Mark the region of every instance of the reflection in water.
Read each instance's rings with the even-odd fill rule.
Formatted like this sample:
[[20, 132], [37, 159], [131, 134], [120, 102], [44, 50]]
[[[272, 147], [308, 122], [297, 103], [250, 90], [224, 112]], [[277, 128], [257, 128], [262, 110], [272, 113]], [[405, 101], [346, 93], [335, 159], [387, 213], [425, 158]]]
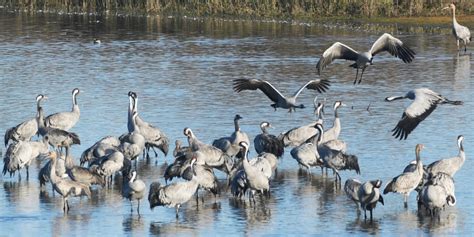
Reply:
[[[261, 132], [258, 124], [268, 119], [275, 127], [272, 133], [276, 134], [314, 120], [313, 109], [307, 108], [290, 114], [283, 110], [273, 111], [258, 93], [233, 93], [231, 80], [242, 77], [266, 79], [285, 89], [316, 78], [315, 65], [321, 52], [335, 41], [342, 41], [350, 45], [361, 45], [381, 35], [372, 29], [308, 26], [265, 22], [149, 17], [118, 17], [39, 14], [35, 16], [0, 13], [1, 34], [0, 83], [0, 132], [35, 114], [34, 98], [39, 92], [48, 95], [49, 99], [43, 106], [47, 114], [70, 109], [70, 90], [75, 87], [80, 88], [81, 119], [73, 129], [81, 138], [81, 143], [70, 151], [77, 161], [82, 151], [106, 135], [118, 136], [126, 131], [128, 91], [135, 90], [141, 99], [139, 111], [143, 119], [161, 128], [172, 140], [185, 138], [182, 133], [184, 127], [191, 127], [202, 141], [210, 143], [216, 138], [233, 130], [232, 118], [237, 112], [246, 118], [240, 126], [251, 138]], [[30, 180], [2, 176], [0, 183], [0, 229], [2, 233], [18, 233], [29, 236], [32, 230], [39, 230], [45, 235], [197, 235], [223, 235], [231, 233], [254, 235], [301, 235], [316, 234], [341, 235], [365, 233], [381, 235], [421, 235], [427, 233], [462, 235], [472, 233], [474, 207], [468, 182], [456, 182], [457, 206], [442, 215], [438, 223], [418, 217], [413, 210], [414, 196], [410, 198], [410, 209], [401, 209], [402, 197], [398, 195], [384, 195], [386, 203], [375, 210], [373, 224], [357, 218], [354, 204], [344, 196], [341, 186], [335, 186], [334, 175], [323, 176], [317, 168], [310, 175], [300, 172], [288, 148], [279, 162], [278, 170], [271, 182], [271, 197], [257, 198], [257, 205], [250, 205], [247, 199], [240, 201], [233, 199], [226, 189], [226, 174], [216, 172], [223, 189], [217, 197], [204, 192], [204, 203], [191, 200], [180, 209], [180, 216], [176, 220], [174, 209], [162, 207], [150, 211], [147, 199], [141, 202], [141, 217], [130, 215], [130, 202], [121, 196], [122, 177], [117, 175], [111, 188], [92, 187], [92, 198], [71, 199], [71, 213], [63, 216], [61, 196], [52, 194], [50, 183], [40, 192], [37, 176], [38, 170], [46, 161], [34, 161], [30, 171]], [[444, 44], [452, 40], [451, 34], [433, 34], [399, 34], [400, 38], [418, 52], [413, 63], [405, 65], [389, 55], [382, 54], [377, 59], [376, 70], [368, 70], [361, 85], [353, 86], [353, 69], [339, 66], [327, 68], [323, 77], [331, 80], [330, 91], [319, 96], [330, 104], [337, 100], [346, 101], [350, 106], [341, 110], [342, 129], [340, 138], [347, 142], [350, 151], [358, 156], [362, 174], [342, 172], [342, 182], [351, 177], [366, 180], [376, 177], [386, 182], [399, 173], [413, 157], [413, 149], [417, 143], [427, 144], [426, 163], [452, 155], [454, 144], [447, 142], [462, 133], [468, 142], [474, 140], [474, 125], [468, 118], [473, 112], [471, 55], [453, 56]], [[427, 87], [448, 97], [466, 102], [462, 107], [437, 111], [405, 141], [393, 140], [390, 131], [405, 103], [387, 106], [383, 98], [419, 87]], [[140, 158], [137, 164], [138, 174], [148, 187], [154, 180], [163, 183], [163, 171], [174, 158], [160, 155], [147, 161]], [[468, 161], [456, 175], [455, 180], [469, 180], [474, 163]], [[311, 104], [316, 94], [304, 92], [299, 99], [304, 104]], [[329, 108], [324, 123], [333, 124], [332, 112]], [[99, 46], [92, 43], [94, 37], [103, 41]], [[473, 153], [472, 146], [465, 146], [467, 154]], [[28, 227], [21, 231], [14, 227], [19, 225]], [[370, 114], [366, 109], [370, 103]]]
[[379, 223], [381, 220], [374, 219], [372, 222], [369, 220], [365, 220], [364, 218], [360, 218], [360, 216], [358, 216], [354, 221], [347, 223], [346, 228], [346, 230], [352, 233], [357, 232], [364, 232], [369, 234], [374, 235], [380, 234], [380, 223]]
[[144, 222], [139, 215], [134, 215], [132, 214], [127, 217], [124, 217], [122, 225], [123, 227], [123, 231], [127, 233], [137, 233], [143, 232], [139, 230], [144, 230], [145, 227]]
[[471, 73], [470, 69], [471, 63], [471, 53], [465, 54], [461, 54], [458, 52], [454, 58], [454, 77], [455, 87], [464, 86], [465, 86], [469, 87], [470, 83], [466, 83], [470, 80]]

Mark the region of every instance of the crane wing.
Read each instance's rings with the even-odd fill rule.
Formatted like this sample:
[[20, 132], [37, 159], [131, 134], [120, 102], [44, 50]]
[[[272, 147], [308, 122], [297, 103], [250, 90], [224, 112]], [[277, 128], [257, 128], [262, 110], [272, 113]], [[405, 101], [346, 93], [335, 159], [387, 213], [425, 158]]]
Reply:
[[396, 127], [392, 130], [393, 134], [392, 135], [401, 140], [406, 139], [409, 134], [416, 128], [418, 124], [431, 114], [436, 108], [439, 101], [440, 101], [439, 97], [434, 94], [420, 93], [416, 93], [415, 100], [407, 108], [404, 112]]
[[332, 62], [337, 59], [342, 59], [356, 61], [358, 57], [358, 52], [348, 46], [343, 44], [339, 42], [336, 42], [324, 52], [317, 64], [316, 67], [319, 75], [322, 70], [328, 65]]
[[255, 90], [259, 89], [260, 90], [270, 99], [275, 102], [277, 102], [280, 100], [284, 100], [284, 96], [273, 86], [268, 82], [263, 80], [255, 79], [236, 79], [233, 84], [234, 86], [234, 91], [239, 92], [243, 90]]
[[326, 91], [329, 87], [330, 85], [329, 80], [325, 79], [317, 79], [309, 81], [296, 91], [293, 97], [297, 97], [303, 90], [303, 89], [307, 88], [309, 89], [316, 90], [320, 93], [322, 93]]
[[403, 60], [404, 63], [411, 63], [414, 58], [415, 52], [411, 49], [403, 44], [404, 43], [400, 40], [385, 32], [382, 36], [377, 39], [370, 50], [371, 54], [374, 56], [382, 52], [386, 51], [390, 53], [390, 54]]

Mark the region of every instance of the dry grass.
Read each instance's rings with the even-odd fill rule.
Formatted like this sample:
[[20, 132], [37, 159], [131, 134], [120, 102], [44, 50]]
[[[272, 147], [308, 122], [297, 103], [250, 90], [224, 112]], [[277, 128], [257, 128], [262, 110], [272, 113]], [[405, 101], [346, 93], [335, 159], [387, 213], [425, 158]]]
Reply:
[[[33, 12], [40, 10], [58, 12], [106, 12], [110, 13], [119, 12], [129, 14], [161, 14], [182, 15], [206, 17], [208, 16], [252, 18], [261, 19], [277, 19], [314, 20], [324, 17], [353, 18], [367, 17], [378, 21], [412, 21], [412, 16], [439, 16], [441, 19], [431, 18], [422, 18], [420, 22], [441, 22], [445, 20], [442, 16], [446, 16], [450, 12], [440, 10], [451, 1], [443, 0], [0, 0], [0, 5], [10, 9], [18, 9]], [[458, 14], [468, 16], [468, 20], [472, 20], [474, 13], [474, 0], [457, 0]], [[388, 19], [381, 20], [382, 17], [388, 17]]]

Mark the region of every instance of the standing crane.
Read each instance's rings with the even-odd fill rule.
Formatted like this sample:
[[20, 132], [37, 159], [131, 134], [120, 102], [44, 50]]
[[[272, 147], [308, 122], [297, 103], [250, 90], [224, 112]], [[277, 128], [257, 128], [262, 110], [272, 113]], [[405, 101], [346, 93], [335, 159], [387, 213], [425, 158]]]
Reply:
[[125, 198], [129, 199], [131, 204], [131, 212], [133, 212], [133, 205], [132, 201], [136, 199], [138, 203], [137, 210], [138, 215], [140, 215], [140, 201], [145, 195], [146, 187], [145, 183], [141, 180], [137, 178], [137, 173], [134, 169], [128, 176], [126, 175], [124, 180], [124, 184], [122, 192], [122, 196]]
[[409, 172], [405, 172], [394, 178], [387, 184], [382, 194], [386, 194], [392, 192], [400, 193], [404, 195], [404, 207], [407, 208], [408, 206], [408, 199], [409, 195], [419, 184], [423, 177], [423, 167], [420, 156], [420, 153], [424, 146], [423, 144], [417, 144], [415, 149], [416, 157], [416, 170]]
[[68, 198], [71, 196], [86, 196], [91, 197], [90, 187], [82, 183], [60, 177], [56, 175], [56, 161], [58, 157], [58, 152], [50, 152], [48, 155], [52, 162], [50, 169], [50, 180], [52, 184], [54, 190], [58, 193], [63, 197], [63, 210], [66, 214], [69, 210]]
[[459, 151], [458, 155], [454, 157], [439, 160], [434, 162], [427, 166], [426, 171], [427, 169], [427, 172], [434, 176], [438, 173], [442, 172], [447, 174], [453, 177], [456, 172], [462, 167], [466, 159], [463, 144], [464, 137], [461, 134], [457, 139], [457, 143]]
[[79, 88], [75, 88], [72, 92], [72, 111], [60, 112], [47, 116], [44, 121], [46, 127], [55, 128], [67, 131], [73, 127], [78, 121], [80, 117], [80, 111], [79, 106], [77, 102], [77, 96], [80, 92]]
[[456, 19], [455, 14], [456, 7], [455, 7], [454, 3], [450, 3], [448, 7], [443, 8], [443, 10], [450, 9], [452, 10], [452, 19], [453, 23], [452, 28], [452, 32], [456, 40], [457, 44], [458, 52], [460, 49], [460, 41], [463, 41], [464, 46], [464, 50], [466, 53], [467, 49], [466, 46], [472, 39], [470, 31], [468, 28], [459, 24]]
[[[39, 115], [37, 114], [35, 118], [32, 118], [6, 130], [4, 137], [5, 148], [6, 147], [7, 147], [9, 140], [18, 141], [29, 141], [38, 131], [38, 123], [37, 119]], [[40, 103], [43, 99], [47, 99], [47, 97], [41, 94], [36, 97], [37, 104], [37, 108], [40, 108]]]

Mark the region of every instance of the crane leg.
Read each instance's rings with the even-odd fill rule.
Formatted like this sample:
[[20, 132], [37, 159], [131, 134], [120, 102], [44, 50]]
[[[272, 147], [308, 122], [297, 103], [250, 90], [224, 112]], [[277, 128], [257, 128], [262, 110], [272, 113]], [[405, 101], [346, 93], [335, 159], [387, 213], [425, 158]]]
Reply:
[[362, 78], [364, 72], [366, 68], [366, 67], [365, 65], [362, 69], [360, 79], [359, 77], [358, 84], [362, 83], [361, 82]]
[[138, 203], [137, 210], [138, 215], [140, 216], [140, 199], [138, 199]]
[[131, 209], [131, 213], [133, 213], [133, 203], [131, 199], [130, 198]]
[[407, 201], [408, 197], [405, 193], [404, 195], [404, 207], [407, 208], [408, 208], [408, 206]]
[[372, 209], [370, 211], [370, 222], [372, 223], [373, 222], [373, 218]]
[[176, 207], [176, 219], [180, 218], [179, 217], [178, 213], [179, 211], [180, 206], [179, 203]]
[[26, 171], [27, 175], [26, 180], [29, 180], [29, 166], [26, 166]]
[[359, 68], [357, 67], [356, 75], [355, 79], [353, 83], [355, 85], [357, 81], [358, 77]]

